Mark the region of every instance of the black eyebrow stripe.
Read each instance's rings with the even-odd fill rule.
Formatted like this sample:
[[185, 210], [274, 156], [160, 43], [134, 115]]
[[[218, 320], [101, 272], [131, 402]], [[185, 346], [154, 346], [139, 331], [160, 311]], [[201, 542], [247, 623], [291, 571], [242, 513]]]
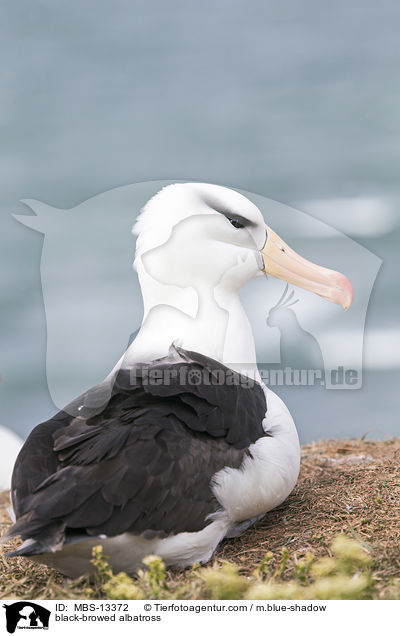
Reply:
[[208, 195], [203, 195], [202, 198], [204, 203], [217, 212], [221, 214], [230, 220], [237, 221], [245, 227], [253, 227], [257, 224], [242, 216], [217, 200], [213, 198]]

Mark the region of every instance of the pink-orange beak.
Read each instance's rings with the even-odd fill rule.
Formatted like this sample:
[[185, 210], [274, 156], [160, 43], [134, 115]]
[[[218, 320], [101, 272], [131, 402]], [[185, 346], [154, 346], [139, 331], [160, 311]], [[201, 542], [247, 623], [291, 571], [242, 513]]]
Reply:
[[317, 265], [303, 258], [293, 250], [270, 228], [266, 225], [267, 239], [261, 252], [264, 262], [264, 271], [268, 274], [305, 289], [313, 292], [330, 301], [340, 305], [347, 310], [353, 302], [353, 286], [346, 276], [338, 272]]

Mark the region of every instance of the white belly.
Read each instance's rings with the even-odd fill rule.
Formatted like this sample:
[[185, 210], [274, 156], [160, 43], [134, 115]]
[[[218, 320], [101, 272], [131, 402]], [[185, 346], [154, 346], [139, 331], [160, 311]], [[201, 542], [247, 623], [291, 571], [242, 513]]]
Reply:
[[237, 522], [264, 514], [282, 503], [294, 488], [298, 477], [300, 466], [300, 445], [296, 429], [288, 409], [279, 397], [267, 388], [263, 386], [267, 400], [267, 415], [263, 422], [264, 431], [271, 433], [271, 437], [264, 437], [248, 448], [252, 456], [247, 456], [239, 469], [226, 468], [218, 472], [213, 478], [213, 492], [226, 513], [232, 525]]
[[56, 552], [29, 557], [33, 560], [47, 565], [72, 578], [94, 572], [95, 568], [90, 562], [93, 546], [102, 545], [104, 554], [115, 573], [122, 571], [132, 575], [136, 573], [138, 569], [144, 567], [142, 561], [144, 557], [150, 554], [155, 554], [161, 557], [166, 565], [181, 568], [186, 568], [196, 562], [205, 563], [210, 559], [217, 546], [227, 533], [230, 524], [227, 516], [222, 513], [220, 517], [198, 532], [185, 532], [162, 539], [147, 539], [127, 533], [111, 538], [95, 538], [71, 544]]

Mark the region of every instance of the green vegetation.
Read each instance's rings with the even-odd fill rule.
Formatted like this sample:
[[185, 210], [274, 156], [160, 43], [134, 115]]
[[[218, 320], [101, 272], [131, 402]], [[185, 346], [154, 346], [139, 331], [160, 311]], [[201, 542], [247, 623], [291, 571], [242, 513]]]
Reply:
[[[95, 548], [93, 561], [97, 569], [96, 581], [97, 591], [101, 598], [118, 599], [251, 599], [259, 600], [294, 599], [300, 600], [317, 599], [321, 600], [334, 599], [371, 599], [375, 597], [375, 584], [372, 560], [367, 551], [357, 542], [344, 535], [339, 535], [332, 541], [331, 548], [332, 556], [317, 559], [310, 551], [301, 558], [293, 561], [286, 549], [282, 550], [281, 556], [277, 567], [272, 569], [269, 565], [273, 557], [272, 553], [268, 552], [262, 561], [249, 576], [243, 576], [234, 564], [227, 562], [209, 567], [194, 566], [186, 576], [184, 582], [167, 581], [167, 572], [162, 560], [156, 556], [148, 556], [144, 561], [145, 568], [140, 571], [137, 578], [133, 579], [124, 573], [114, 575], [109, 567], [100, 547]], [[284, 580], [285, 570], [291, 565], [292, 579]], [[391, 598], [400, 598], [393, 589]]]

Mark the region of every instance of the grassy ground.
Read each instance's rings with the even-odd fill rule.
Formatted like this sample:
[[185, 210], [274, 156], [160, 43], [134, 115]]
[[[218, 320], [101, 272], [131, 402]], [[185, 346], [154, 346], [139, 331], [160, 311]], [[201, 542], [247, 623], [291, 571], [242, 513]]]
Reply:
[[[184, 572], [164, 571], [163, 564], [155, 559], [135, 582], [125, 576], [113, 577], [101, 555], [97, 555], [99, 573], [94, 582], [83, 579], [73, 582], [53, 571], [20, 558], [8, 559], [3, 555], [15, 541], [0, 547], [0, 598], [52, 599], [57, 598], [361, 598], [400, 598], [400, 438], [382, 442], [355, 440], [344, 440], [313, 443], [302, 448], [302, 468], [297, 486], [285, 503], [273, 511], [241, 537], [223, 542], [209, 567], [190, 570]], [[9, 524], [7, 512], [8, 498], [5, 492], [0, 498], [0, 528], [4, 534]], [[343, 541], [345, 536], [354, 541]]]

